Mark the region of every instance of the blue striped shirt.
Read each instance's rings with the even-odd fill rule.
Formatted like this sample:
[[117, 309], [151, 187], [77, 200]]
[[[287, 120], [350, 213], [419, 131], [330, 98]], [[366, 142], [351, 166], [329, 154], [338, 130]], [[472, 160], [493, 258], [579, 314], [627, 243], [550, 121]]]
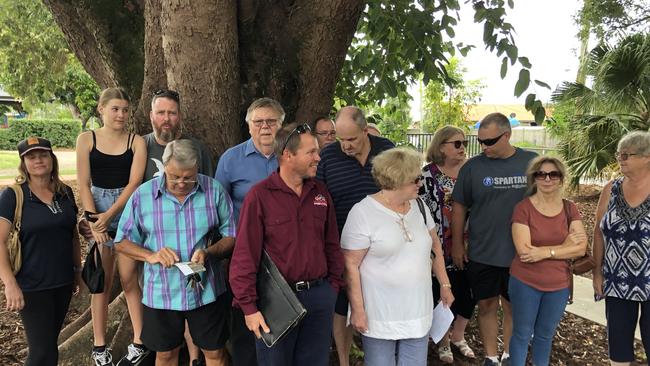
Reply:
[[356, 158], [347, 156], [341, 149], [339, 140], [327, 146], [320, 152], [321, 159], [318, 165], [316, 178], [325, 183], [334, 203], [339, 234], [341, 233], [349, 212], [353, 206], [368, 195], [380, 191], [371, 175], [372, 165], [372, 159], [381, 152], [395, 147], [393, 143], [386, 138], [369, 135], [371, 148], [366, 163], [362, 167]]
[[[199, 174], [195, 188], [182, 203], [165, 189], [165, 174], [142, 184], [131, 196], [123, 211], [115, 239], [116, 243], [125, 239], [156, 253], [164, 247], [174, 250], [182, 262], [189, 261], [195, 250], [206, 247], [206, 237], [212, 228], [217, 228], [223, 237], [235, 237], [232, 202], [220, 184], [210, 177]], [[225, 292], [225, 273], [213, 273], [210, 265], [206, 265], [206, 272], [201, 274], [204, 289], [186, 288], [187, 280], [178, 268], [174, 266], [167, 268], [159, 264], [151, 264], [144, 262], [144, 281], [142, 303], [151, 308], [183, 311], [192, 310], [215, 301], [217, 296]]]

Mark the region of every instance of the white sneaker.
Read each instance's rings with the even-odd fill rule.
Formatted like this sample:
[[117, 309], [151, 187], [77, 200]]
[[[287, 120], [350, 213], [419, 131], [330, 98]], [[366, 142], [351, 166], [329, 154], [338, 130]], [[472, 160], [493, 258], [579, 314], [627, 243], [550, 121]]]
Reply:
[[111, 349], [107, 347], [106, 347], [103, 352], [92, 351], [92, 358], [94, 362], [95, 366], [114, 366], [112, 359]]
[[146, 357], [151, 351], [144, 347], [139, 347], [132, 343], [127, 348], [127, 354], [119, 362], [117, 366], [138, 366]]

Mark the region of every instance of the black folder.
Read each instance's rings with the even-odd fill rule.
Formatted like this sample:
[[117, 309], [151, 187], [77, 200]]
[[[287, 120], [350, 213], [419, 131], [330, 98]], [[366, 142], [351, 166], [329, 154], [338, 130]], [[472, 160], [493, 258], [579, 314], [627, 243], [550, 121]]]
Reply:
[[261, 332], [263, 341], [267, 347], [271, 347], [276, 343], [294, 327], [298, 324], [302, 318], [306, 315], [307, 311], [298, 299], [266, 251], [264, 249], [258, 271], [257, 278], [257, 296], [258, 294], [257, 306], [270, 330], [270, 333]]

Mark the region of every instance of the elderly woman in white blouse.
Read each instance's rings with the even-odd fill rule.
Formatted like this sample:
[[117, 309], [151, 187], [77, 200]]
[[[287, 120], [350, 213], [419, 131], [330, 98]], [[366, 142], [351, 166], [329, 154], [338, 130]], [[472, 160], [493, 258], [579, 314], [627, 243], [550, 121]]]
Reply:
[[418, 191], [422, 182], [421, 170], [422, 162], [420, 155], [408, 148], [395, 148], [379, 154], [373, 161], [372, 174], [381, 190], [377, 193], [368, 196], [354, 206], [350, 212], [342, 233], [341, 244], [344, 250], [346, 277], [350, 302], [350, 323], [362, 336], [364, 355], [364, 364], [368, 366], [426, 365], [427, 359], [428, 333], [431, 327], [433, 306], [431, 280], [432, 268], [440, 284], [441, 300], [448, 308], [454, 299], [445, 269], [441, 246], [430, 212], [418, 200]]

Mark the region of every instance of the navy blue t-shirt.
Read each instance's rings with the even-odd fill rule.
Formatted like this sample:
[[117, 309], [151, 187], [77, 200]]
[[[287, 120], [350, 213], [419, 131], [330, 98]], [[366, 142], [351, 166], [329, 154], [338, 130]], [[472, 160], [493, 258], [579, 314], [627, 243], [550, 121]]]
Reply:
[[378, 154], [396, 146], [386, 138], [369, 135], [371, 147], [365, 166], [361, 166], [358, 160], [345, 154], [341, 149], [339, 140], [327, 146], [320, 153], [321, 160], [318, 165], [316, 178], [325, 183], [334, 203], [339, 234], [342, 232], [348, 214], [352, 207], [368, 195], [376, 193], [379, 189], [371, 174], [372, 166], [372, 159]]
[[[71, 188], [66, 186], [67, 194], [55, 194], [52, 207], [49, 207], [36, 196], [31, 193], [26, 182], [21, 185], [24, 197], [20, 235], [22, 249], [22, 265], [20, 270], [16, 275], [16, 279], [21, 290], [25, 292], [47, 290], [72, 284], [74, 277], [72, 250], [78, 211]], [[14, 191], [7, 187], [0, 194], [0, 220], [6, 220], [13, 224], [16, 197]]]

